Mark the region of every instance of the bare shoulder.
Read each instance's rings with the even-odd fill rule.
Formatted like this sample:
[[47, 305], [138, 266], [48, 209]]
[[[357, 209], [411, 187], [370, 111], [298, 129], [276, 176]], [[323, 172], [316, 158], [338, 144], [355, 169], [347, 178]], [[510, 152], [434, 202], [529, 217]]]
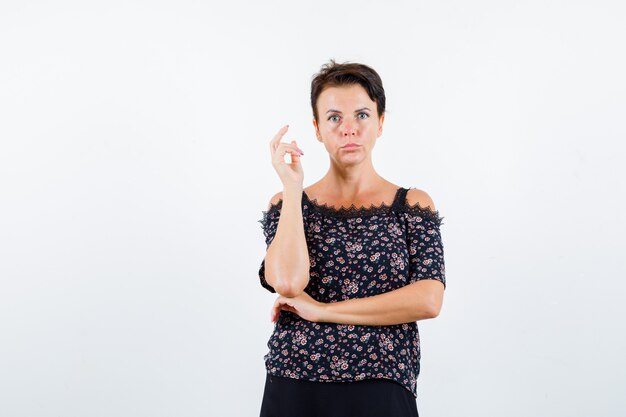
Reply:
[[282, 191], [279, 192], [272, 196], [268, 205], [268, 210], [272, 207], [270, 206], [277, 204], [282, 198]]
[[414, 188], [410, 188], [407, 192], [406, 196], [407, 202], [410, 206], [414, 206], [419, 203], [419, 207], [425, 208], [429, 207], [432, 211], [436, 211], [435, 205], [432, 199], [427, 192], [420, 189]]

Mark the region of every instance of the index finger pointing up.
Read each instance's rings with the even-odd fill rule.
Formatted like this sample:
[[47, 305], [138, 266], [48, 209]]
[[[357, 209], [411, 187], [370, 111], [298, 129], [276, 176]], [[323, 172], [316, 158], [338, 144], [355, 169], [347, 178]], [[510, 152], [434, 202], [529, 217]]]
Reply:
[[280, 129], [270, 142], [271, 150], [275, 150], [278, 145], [279, 144], [281, 139], [284, 135], [288, 129], [289, 125], [285, 125]]

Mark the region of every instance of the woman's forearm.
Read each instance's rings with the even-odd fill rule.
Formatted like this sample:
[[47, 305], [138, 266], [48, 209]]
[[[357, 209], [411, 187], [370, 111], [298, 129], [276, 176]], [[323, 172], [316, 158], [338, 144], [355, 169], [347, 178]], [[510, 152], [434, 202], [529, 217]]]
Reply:
[[343, 301], [324, 304], [322, 317], [317, 321], [346, 324], [379, 326], [406, 323], [436, 317], [434, 310], [431, 294], [416, 282], [385, 293], [363, 298], [356, 298]]
[[299, 295], [308, 284], [310, 263], [304, 228], [301, 203], [303, 188], [284, 188], [282, 195], [282, 204], [280, 216], [275, 236], [265, 255], [265, 280], [280, 294], [289, 298]]

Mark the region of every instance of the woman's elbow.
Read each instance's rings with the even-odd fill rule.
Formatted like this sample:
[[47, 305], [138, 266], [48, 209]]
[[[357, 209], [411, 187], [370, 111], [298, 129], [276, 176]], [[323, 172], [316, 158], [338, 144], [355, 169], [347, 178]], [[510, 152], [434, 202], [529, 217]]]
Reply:
[[265, 266], [266, 280], [275, 289], [277, 293], [290, 298], [295, 297], [302, 293], [309, 283], [309, 271], [308, 264], [306, 270], [303, 266], [299, 266], [300, 271], [294, 275], [294, 265], [285, 265], [284, 261], [280, 260], [276, 260], [271, 256], [266, 256], [266, 262]]
[[274, 287], [279, 294], [291, 298], [296, 297], [303, 293], [305, 288], [308, 284], [308, 278], [304, 280], [300, 278], [294, 278], [289, 280], [278, 280], [276, 286]]

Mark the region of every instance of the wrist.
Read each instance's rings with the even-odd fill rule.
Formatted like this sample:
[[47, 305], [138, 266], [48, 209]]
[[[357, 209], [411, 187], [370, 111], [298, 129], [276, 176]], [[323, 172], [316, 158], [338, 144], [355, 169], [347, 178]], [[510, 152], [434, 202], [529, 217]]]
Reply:
[[335, 303], [324, 303], [320, 302], [320, 317], [318, 321], [321, 322], [333, 322], [333, 304]]
[[303, 188], [293, 187], [286, 187], [283, 189], [282, 196], [283, 201], [295, 204], [299, 206], [302, 198], [303, 192]]
[[284, 196], [289, 195], [293, 195], [302, 194], [304, 188], [300, 185], [290, 185], [288, 186], [284, 186], [282, 191], [283, 195]]

